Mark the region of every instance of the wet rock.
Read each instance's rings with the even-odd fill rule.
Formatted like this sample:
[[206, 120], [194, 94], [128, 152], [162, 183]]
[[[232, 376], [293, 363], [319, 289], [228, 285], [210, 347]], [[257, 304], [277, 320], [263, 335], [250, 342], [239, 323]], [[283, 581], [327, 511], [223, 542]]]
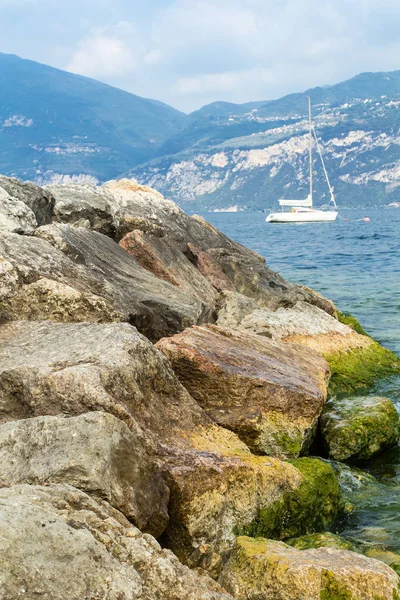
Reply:
[[45, 487], [21, 485], [0, 490], [0, 570], [1, 590], [4, 598], [16, 599], [23, 596], [27, 600], [33, 600], [39, 597], [45, 600], [93, 600], [97, 599], [142, 600], [226, 600], [232, 598], [207, 576], [201, 577], [181, 564], [170, 551], [161, 549], [155, 539], [132, 526], [120, 513], [101, 500], [96, 500], [68, 485], [50, 485]]
[[102, 188], [87, 184], [80, 184], [71, 183], [67, 184], [51, 185], [45, 186], [45, 190], [49, 192], [55, 199], [54, 214], [54, 220], [58, 222], [78, 226], [82, 226], [112, 237], [115, 230], [112, 207], [113, 198]]
[[316, 533], [296, 538], [292, 538], [285, 541], [285, 543], [299, 550], [303, 550], [314, 549], [324, 547], [334, 548], [340, 550], [344, 550], [357, 551], [356, 545], [348, 540], [329, 532], [324, 532], [322, 533]]
[[341, 490], [333, 467], [325, 461], [312, 458], [299, 458], [290, 462], [302, 476], [298, 485], [289, 492], [285, 492], [271, 505], [264, 509], [261, 509], [257, 518], [252, 524], [241, 529], [241, 533], [255, 537], [261, 536], [266, 538], [283, 539], [324, 531], [329, 528], [336, 519], [342, 515], [344, 507]]
[[[332, 482], [327, 486], [330, 475], [311, 461], [312, 476], [303, 473], [304, 469], [274, 458], [255, 457], [235, 434], [214, 424], [179, 382], [167, 360], [151, 343], [128, 324], [98, 324], [80, 323], [70, 324], [15, 322], [0, 326], [0, 418], [3, 422], [43, 415], [76, 415], [90, 411], [107, 412], [122, 420], [134, 431], [137, 425], [143, 430], [147, 441], [155, 446], [157, 466], [170, 489], [169, 524], [165, 532], [165, 542], [183, 560], [194, 560], [200, 546], [211, 544], [215, 555], [225, 556], [233, 545], [237, 530], [257, 524], [262, 514], [263, 530], [276, 531], [288, 536], [295, 536], [311, 531], [314, 525], [330, 524], [340, 507]], [[304, 508], [300, 518], [299, 505]]]
[[30, 208], [24, 203], [11, 197], [7, 192], [0, 187], [0, 232], [10, 232], [20, 234], [31, 234], [37, 226], [37, 222], [35, 216]]
[[22, 483], [35, 484], [66, 483], [102, 498], [118, 509], [141, 529], [157, 536], [161, 534], [168, 521], [167, 508], [168, 490], [150, 457], [151, 449], [142, 432], [137, 426], [130, 429], [120, 420], [109, 414], [98, 412], [93, 412], [70, 418], [54, 417], [49, 416], [10, 422], [0, 426], [0, 487], [7, 487]]
[[396, 409], [391, 400], [385, 398], [370, 396], [353, 396], [344, 398], [330, 400], [324, 409], [320, 421], [320, 429], [323, 442], [330, 458], [341, 461], [349, 461], [353, 462], [367, 460], [384, 449], [393, 446], [398, 442], [400, 435], [400, 420]]
[[152, 275], [109, 238], [96, 232], [64, 225], [40, 227], [35, 233], [35, 237], [23, 237], [6, 233], [0, 240], [0, 255], [11, 264], [18, 276], [18, 284], [1, 305], [1, 315], [3, 319], [51, 319], [57, 321], [128, 321], [135, 325], [152, 340], [181, 330], [188, 325], [206, 320], [209, 316], [207, 309], [199, 300], [170, 284]]
[[235, 431], [253, 452], [281, 457], [296, 457], [310, 445], [320, 413], [325, 402], [329, 369], [327, 363], [318, 355], [311, 351], [305, 352], [301, 347], [276, 342], [243, 332], [211, 326], [190, 328], [178, 335], [160, 340], [157, 345], [168, 358], [181, 382], [212, 419], [220, 425]]
[[300, 551], [281, 542], [241, 537], [237, 541], [233, 554], [224, 568], [219, 582], [239, 600], [287, 600], [292, 597], [301, 600], [329, 600], [338, 598], [348, 600], [392, 600], [398, 597], [400, 585], [400, 579], [392, 569], [380, 562], [352, 552], [330, 548], [323, 548]]
[[20, 202], [24, 203], [33, 213], [36, 221], [36, 226], [45, 225], [51, 223], [53, 215], [53, 210], [55, 201], [51, 193], [29, 182], [22, 182], [16, 179], [0, 176], [0, 199], [4, 191], [18, 207]]

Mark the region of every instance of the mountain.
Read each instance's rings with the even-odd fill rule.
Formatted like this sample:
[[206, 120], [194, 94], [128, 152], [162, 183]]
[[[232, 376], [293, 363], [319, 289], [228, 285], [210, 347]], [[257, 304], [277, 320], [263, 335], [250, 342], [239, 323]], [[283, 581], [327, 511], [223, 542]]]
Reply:
[[183, 128], [188, 116], [161, 102], [142, 98], [91, 79], [79, 76], [14, 56], [0, 53], [0, 172], [12, 176], [43, 182], [60, 179], [62, 175], [70, 175], [78, 179], [90, 176], [96, 179], [103, 180], [115, 177], [124, 171], [157, 155], [160, 147], [167, 139], [176, 134]]
[[[378, 205], [400, 200], [400, 71], [386, 73], [364, 73], [337, 85], [313, 88], [303, 93], [289, 95], [277, 100], [237, 105], [218, 101], [189, 115], [186, 127], [165, 141], [159, 149], [159, 157], [134, 168], [128, 172], [140, 181], [156, 187], [166, 195], [172, 197], [188, 210], [223, 208], [234, 206], [261, 209], [273, 207], [279, 197], [304, 197], [308, 192], [307, 113], [308, 109], [307, 95], [311, 97], [315, 123], [329, 172], [341, 206]], [[327, 190], [319, 158], [315, 154], [314, 161], [317, 203], [325, 203]]]
[[[315, 123], [339, 205], [344, 206], [381, 205], [400, 201], [400, 71], [384, 73], [364, 73], [336, 85], [319, 87], [273, 100], [235, 104], [227, 102], [213, 102], [188, 116], [161, 102], [140, 97], [93, 80], [10, 55], [0, 54], [0, 173], [41, 184], [69, 180], [101, 182], [124, 175], [133, 176], [143, 183], [155, 187], [189, 211], [237, 208], [264, 209], [275, 207], [278, 197], [301, 198], [308, 194], [307, 96], [311, 97]], [[323, 204], [327, 198], [327, 189], [318, 155], [314, 154], [316, 204]]]

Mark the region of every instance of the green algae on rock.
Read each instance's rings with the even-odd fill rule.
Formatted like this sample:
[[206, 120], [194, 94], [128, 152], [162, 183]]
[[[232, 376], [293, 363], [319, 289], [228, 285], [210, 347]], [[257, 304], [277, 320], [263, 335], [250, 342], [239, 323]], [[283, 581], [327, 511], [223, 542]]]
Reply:
[[242, 529], [240, 533], [254, 537], [260, 536], [278, 539], [284, 539], [317, 532], [329, 528], [332, 524], [342, 513], [344, 506], [341, 492], [337, 477], [333, 468], [330, 464], [321, 460], [312, 458], [299, 458], [290, 462], [299, 470], [302, 476], [302, 480], [299, 486], [290, 493], [285, 493], [271, 505], [261, 510], [257, 519], [249, 526]]
[[290, 599], [303, 600], [398, 600], [400, 580], [397, 574], [389, 567], [383, 563], [353, 552], [326, 547], [301, 551], [284, 543], [260, 538], [256, 539], [240, 537], [230, 558], [224, 568], [219, 581], [238, 600], [286, 600]]
[[360, 388], [371, 386], [376, 379], [386, 377], [400, 372], [400, 360], [389, 350], [383, 347], [375, 341], [372, 341], [364, 347], [355, 348], [344, 352], [333, 353], [325, 356], [331, 368], [331, 377], [328, 389], [329, 394], [344, 393], [353, 392]]
[[299, 550], [316, 549], [316, 548], [327, 547], [334, 548], [340, 550], [348, 550], [356, 552], [357, 550], [356, 546], [350, 541], [330, 532], [324, 532], [320, 533], [316, 533], [286, 540], [285, 543]]
[[356, 318], [352, 315], [348, 313], [343, 313], [339, 311], [337, 311], [337, 317], [340, 323], [347, 325], [353, 329], [353, 330], [362, 335], [367, 336], [368, 334], [367, 333]]
[[349, 461], [353, 462], [367, 460], [381, 451], [396, 444], [400, 436], [400, 418], [394, 405], [390, 399], [371, 396], [353, 396], [339, 399], [333, 398], [326, 405], [320, 418], [320, 429], [323, 442], [330, 458], [344, 462]]

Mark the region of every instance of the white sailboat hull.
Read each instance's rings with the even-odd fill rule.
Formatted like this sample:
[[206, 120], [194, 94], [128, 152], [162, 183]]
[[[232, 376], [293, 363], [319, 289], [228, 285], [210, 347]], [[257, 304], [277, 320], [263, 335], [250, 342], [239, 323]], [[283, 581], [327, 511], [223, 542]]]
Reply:
[[316, 222], [330, 222], [335, 221], [338, 215], [338, 211], [327, 211], [314, 210], [310, 211], [282, 212], [272, 213], [266, 218], [266, 222], [275, 223], [293, 223]]

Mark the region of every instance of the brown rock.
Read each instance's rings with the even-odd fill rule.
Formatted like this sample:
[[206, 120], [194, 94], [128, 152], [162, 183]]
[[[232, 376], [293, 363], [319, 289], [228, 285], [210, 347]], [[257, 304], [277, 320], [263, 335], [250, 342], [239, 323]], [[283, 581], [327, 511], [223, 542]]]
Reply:
[[181, 382], [215, 422], [236, 432], [253, 452], [284, 457], [296, 457], [310, 444], [317, 421], [326, 400], [329, 368], [325, 360], [314, 352], [305, 352], [301, 347], [276, 342], [243, 332], [208, 326], [190, 328], [180, 334], [158, 341], [157, 346], [168, 358]]

